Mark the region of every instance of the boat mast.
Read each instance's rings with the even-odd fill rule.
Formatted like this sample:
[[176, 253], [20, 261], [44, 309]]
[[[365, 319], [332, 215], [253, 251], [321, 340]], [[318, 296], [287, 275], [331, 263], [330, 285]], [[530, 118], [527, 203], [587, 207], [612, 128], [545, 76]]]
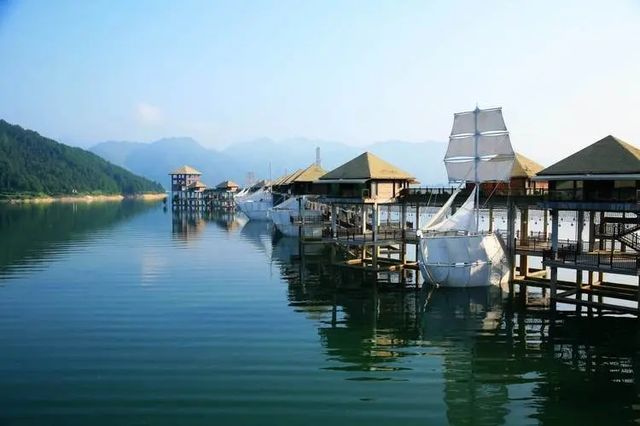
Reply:
[[478, 147], [479, 140], [478, 119], [479, 107], [476, 105], [474, 112], [474, 170], [475, 192], [475, 200], [476, 232], [478, 231], [479, 225], [479, 186], [478, 167], [479, 160], [478, 152], [479, 154]]

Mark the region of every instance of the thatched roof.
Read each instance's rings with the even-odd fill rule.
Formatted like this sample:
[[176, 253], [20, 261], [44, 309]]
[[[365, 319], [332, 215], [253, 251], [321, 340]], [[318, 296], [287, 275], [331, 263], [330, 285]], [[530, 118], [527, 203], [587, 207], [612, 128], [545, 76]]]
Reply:
[[172, 175], [183, 174], [197, 175], [201, 175], [202, 173], [194, 168], [190, 166], [186, 165], [184, 165], [180, 167], [168, 174]]
[[207, 188], [207, 185], [200, 181], [196, 181], [191, 183], [186, 187], [189, 189], [203, 189]]
[[272, 183], [272, 186], [281, 186], [286, 185], [292, 182], [293, 178], [303, 171], [301, 170], [303, 169], [299, 169], [289, 174], [287, 174], [275, 179]]
[[640, 173], [640, 149], [633, 146], [613, 136], [610, 135], [550, 166], [538, 173], [538, 176], [571, 175], [616, 174], [635, 174]]
[[304, 169], [296, 172], [290, 177], [290, 183], [300, 182], [301, 183], [312, 182], [317, 180], [328, 172], [320, 166], [314, 163]]
[[320, 177], [320, 181], [327, 180], [368, 180], [372, 179], [385, 180], [408, 180], [413, 181], [416, 179], [408, 173], [402, 170], [369, 152], [366, 152]]
[[226, 180], [216, 185], [217, 190], [218, 189], [222, 189], [239, 188], [239, 185], [234, 182], [230, 180]]
[[514, 164], [512, 168], [511, 177], [514, 178], [530, 178], [534, 176], [544, 168], [543, 166], [519, 153], [515, 153], [515, 159]]

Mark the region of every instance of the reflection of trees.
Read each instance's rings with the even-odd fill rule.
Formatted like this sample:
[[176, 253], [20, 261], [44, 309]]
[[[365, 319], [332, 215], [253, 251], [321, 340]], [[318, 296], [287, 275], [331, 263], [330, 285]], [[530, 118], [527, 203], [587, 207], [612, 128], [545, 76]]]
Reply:
[[361, 379], [380, 380], [395, 377], [393, 370], [409, 368], [403, 357], [420, 356], [424, 351], [433, 352], [442, 359], [444, 387], [443, 395], [425, 395], [425, 399], [442, 396], [447, 406], [447, 415], [451, 424], [501, 424], [531, 422], [546, 424], [577, 423], [625, 423], [637, 419], [639, 368], [637, 321], [632, 319], [601, 318], [592, 320], [567, 316], [550, 317], [545, 311], [513, 309], [496, 288], [464, 289], [437, 289], [433, 292], [389, 291], [377, 290], [359, 280], [360, 274], [348, 274], [330, 267], [328, 251], [313, 255], [301, 255], [296, 240], [292, 242], [275, 242], [273, 252], [283, 277], [288, 283], [288, 295], [291, 306], [317, 324], [322, 343], [328, 356], [325, 369], [359, 372]]
[[69, 242], [80, 242], [88, 239], [96, 232], [128, 220], [145, 211], [158, 206], [158, 202], [148, 202], [129, 200], [118, 202], [90, 203], [73, 203], [30, 204], [18, 205], [0, 204], [0, 273], [22, 263], [31, 263], [43, 260], [69, 247]]

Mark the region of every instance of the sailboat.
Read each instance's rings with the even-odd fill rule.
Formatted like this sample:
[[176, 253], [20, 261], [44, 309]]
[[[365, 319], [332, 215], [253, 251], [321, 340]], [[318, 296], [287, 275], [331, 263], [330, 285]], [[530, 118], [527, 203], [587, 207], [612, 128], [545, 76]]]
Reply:
[[[450, 181], [462, 182], [460, 186], [443, 206], [418, 233], [419, 239], [418, 255], [421, 273], [427, 282], [445, 287], [475, 287], [504, 284], [509, 281], [511, 268], [505, 252], [504, 242], [497, 232], [480, 232], [479, 227], [479, 187], [482, 182], [493, 182], [508, 181], [515, 157], [503, 116], [501, 108], [477, 109], [471, 111], [454, 114], [453, 127], [444, 161]], [[466, 182], [474, 182], [475, 186], [468, 198], [454, 214], [448, 217], [447, 213]]]

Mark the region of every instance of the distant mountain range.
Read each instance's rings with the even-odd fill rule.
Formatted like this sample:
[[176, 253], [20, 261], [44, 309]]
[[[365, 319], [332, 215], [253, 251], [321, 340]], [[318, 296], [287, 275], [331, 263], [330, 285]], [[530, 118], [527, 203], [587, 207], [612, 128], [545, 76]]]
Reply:
[[130, 194], [162, 192], [163, 188], [158, 184], [113, 164], [98, 156], [82, 149], [68, 146], [42, 136], [35, 132], [0, 120], [0, 197], [21, 195], [28, 196], [86, 194]]
[[234, 144], [222, 150], [206, 149], [191, 137], [162, 139], [151, 143], [116, 141], [110, 141], [97, 144], [89, 149], [94, 153], [135, 173], [161, 183], [167, 188], [169, 184], [168, 172], [186, 163], [203, 172], [202, 181], [211, 186], [227, 179], [235, 180], [241, 185], [246, 182], [248, 174], [252, 173], [257, 178], [268, 178], [271, 165], [271, 176], [275, 178], [284, 174], [309, 165], [315, 160], [315, 149], [320, 146], [322, 165], [325, 169], [331, 170], [365, 151], [369, 151], [412, 174], [423, 184], [439, 184], [447, 181], [446, 172], [442, 161], [446, 150], [446, 144], [439, 142], [424, 142], [416, 143], [401, 141], [388, 141], [375, 143], [364, 147], [356, 147], [337, 142], [299, 138], [277, 141], [265, 138]]

